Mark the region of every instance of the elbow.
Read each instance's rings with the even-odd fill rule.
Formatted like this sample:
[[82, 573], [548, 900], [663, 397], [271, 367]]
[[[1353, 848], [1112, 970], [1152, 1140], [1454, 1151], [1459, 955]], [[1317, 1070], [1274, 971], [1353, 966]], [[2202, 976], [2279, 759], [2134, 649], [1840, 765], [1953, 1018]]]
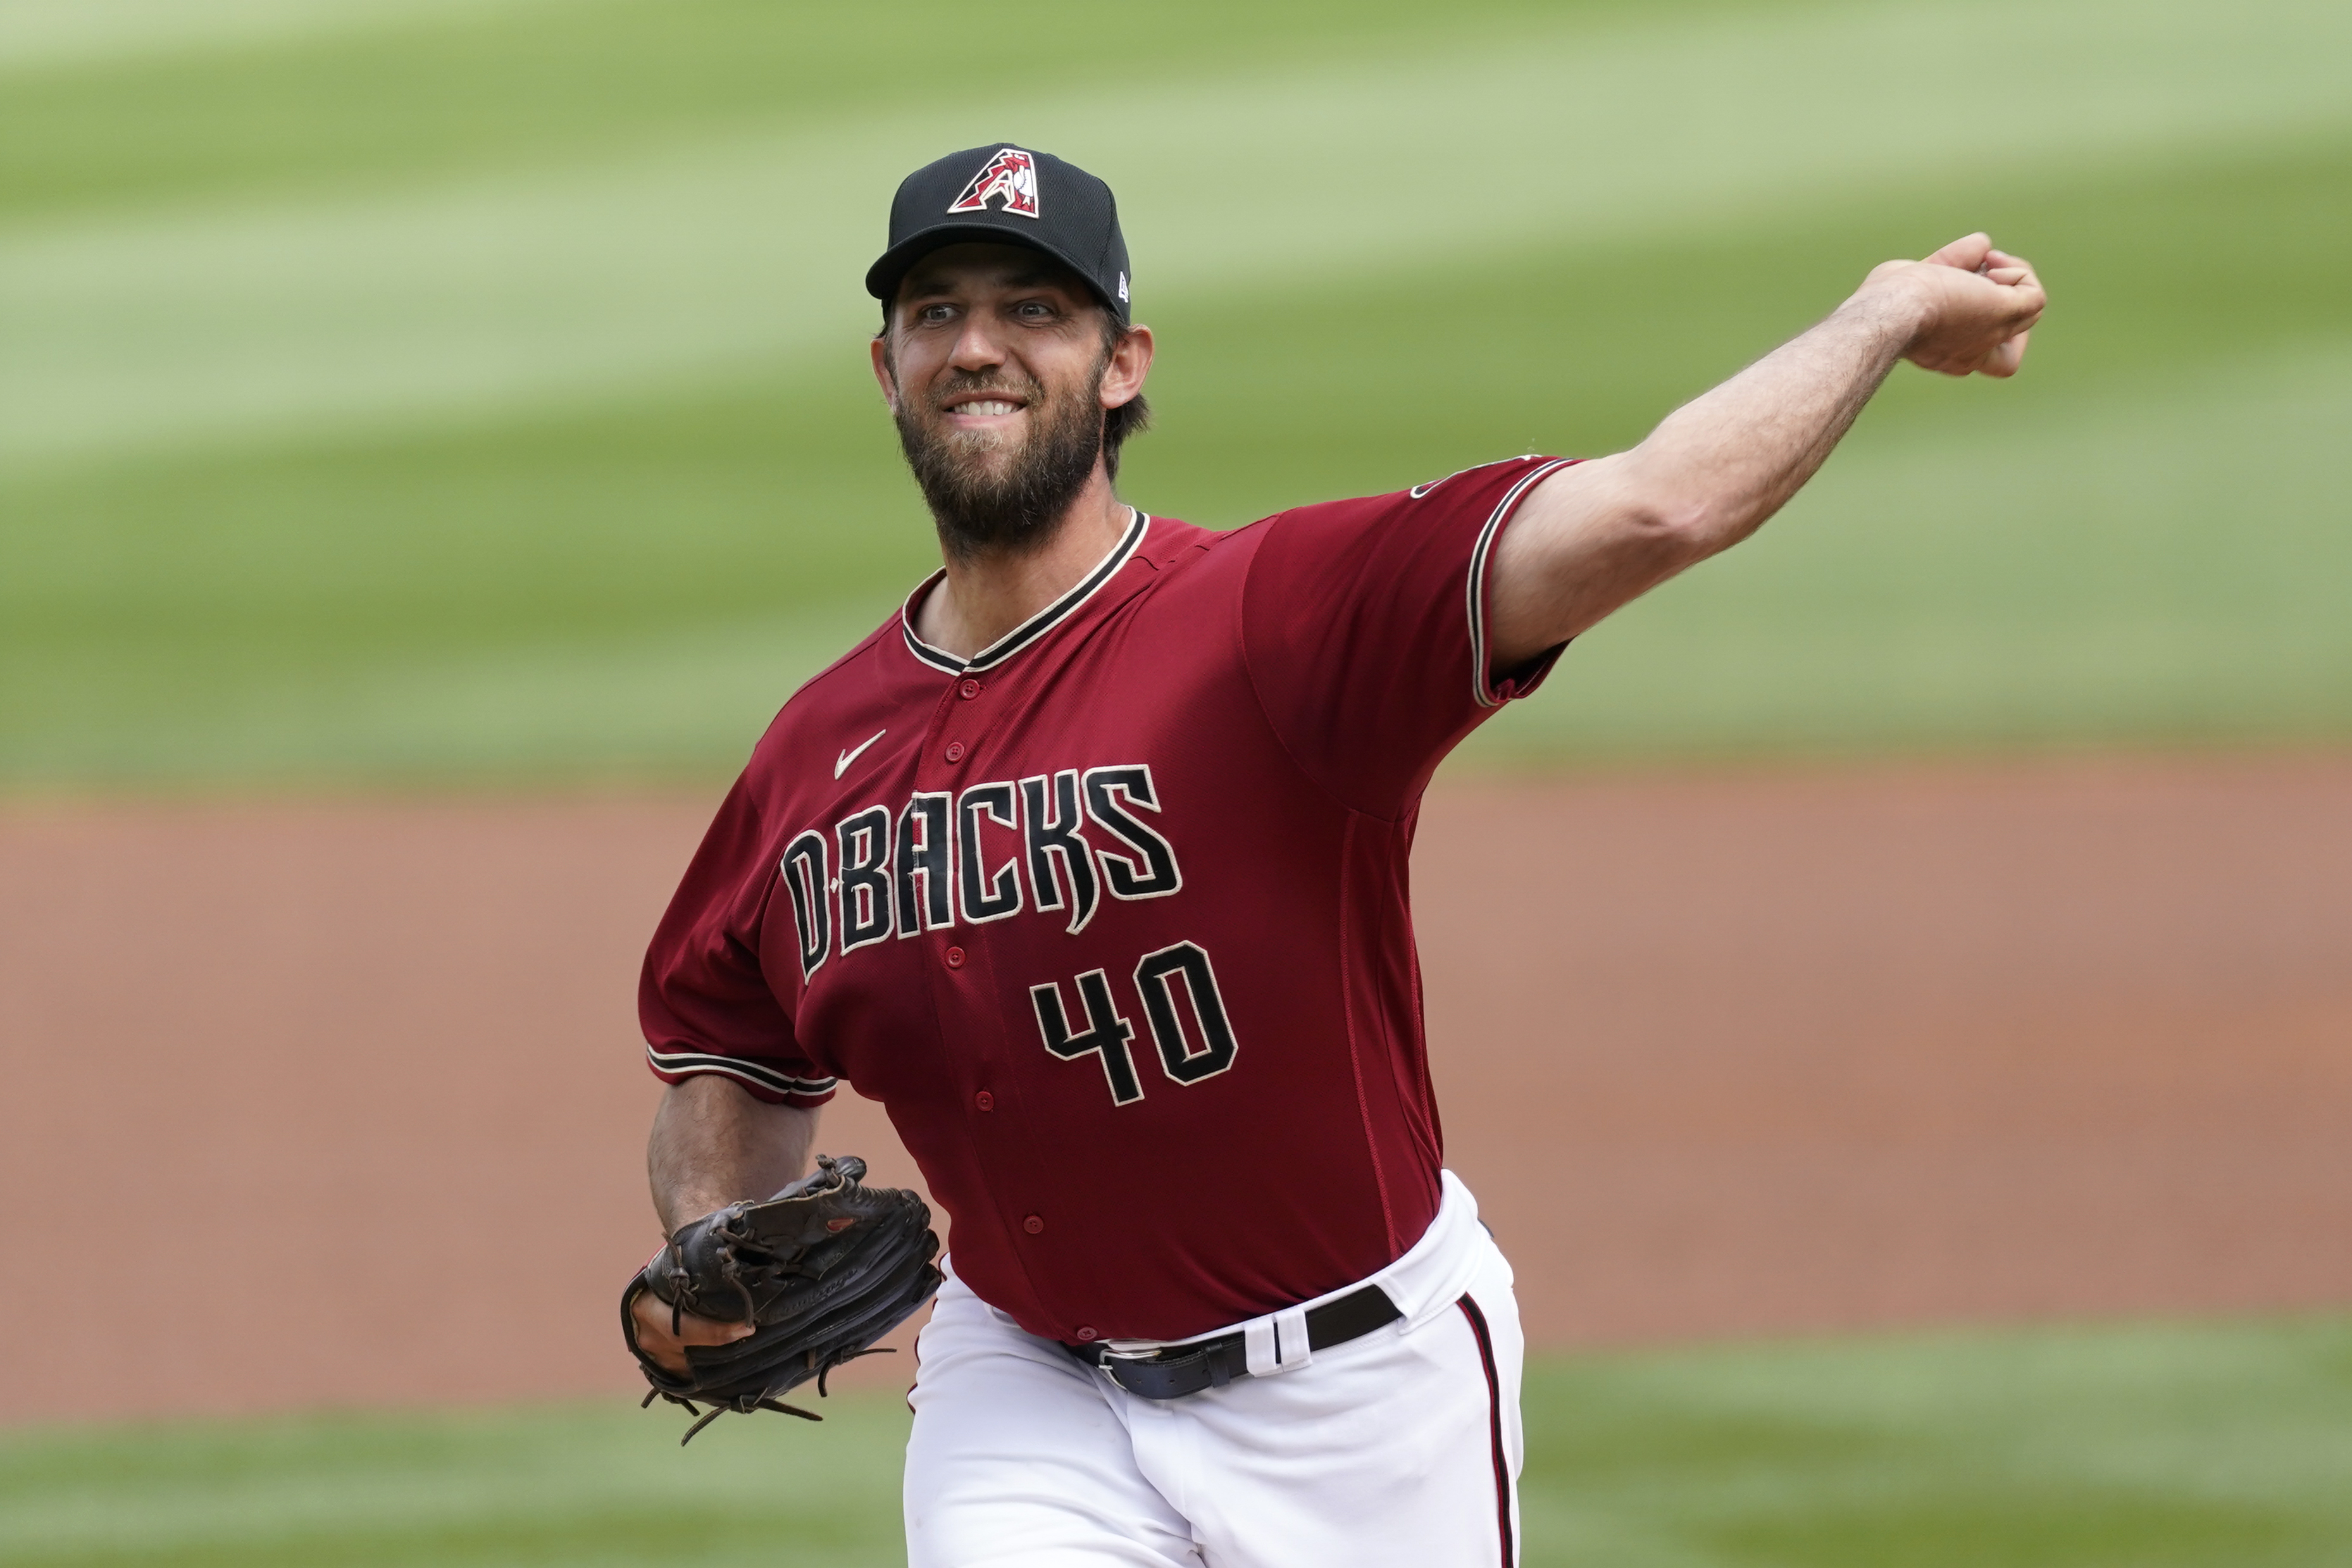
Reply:
[[1727, 547], [1745, 532], [1719, 500], [1696, 496], [1655, 496], [1644, 498], [1630, 509], [1629, 530], [1646, 543], [1645, 552], [1675, 568], [1690, 565]]
[[1712, 468], [1675, 462], [1644, 445], [1623, 455], [1613, 489], [1629, 533], [1644, 541], [1655, 557], [1677, 571], [1727, 549], [1755, 532], [1772, 509], [1734, 479]]

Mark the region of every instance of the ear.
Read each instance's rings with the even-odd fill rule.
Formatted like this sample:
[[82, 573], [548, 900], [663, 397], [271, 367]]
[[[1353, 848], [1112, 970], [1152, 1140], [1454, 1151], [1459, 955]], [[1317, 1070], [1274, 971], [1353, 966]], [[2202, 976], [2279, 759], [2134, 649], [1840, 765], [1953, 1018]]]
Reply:
[[1153, 358], [1155, 343], [1151, 329], [1139, 324], [1130, 330], [1112, 352], [1099, 389], [1099, 402], [1106, 409], [1127, 405], [1141, 393]]
[[898, 397], [895, 377], [889, 366], [886, 327], [884, 334], [876, 336], [870, 342], [871, 363], [874, 375], [882, 391], [887, 405], [894, 414], [898, 410]]

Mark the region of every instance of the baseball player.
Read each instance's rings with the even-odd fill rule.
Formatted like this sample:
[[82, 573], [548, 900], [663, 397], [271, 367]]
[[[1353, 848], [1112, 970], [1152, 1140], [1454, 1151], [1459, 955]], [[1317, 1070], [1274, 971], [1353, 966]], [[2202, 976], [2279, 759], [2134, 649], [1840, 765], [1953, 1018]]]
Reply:
[[[904, 1516], [913, 1564], [1491, 1565], [1517, 1561], [1521, 1340], [1509, 1268], [1449, 1171], [1425, 1059], [1407, 872], [1420, 796], [1440, 760], [1498, 706], [1534, 691], [1569, 641], [1620, 605], [1757, 530], [1814, 471], [1898, 359], [1952, 374], [2015, 373], [2045, 297], [2029, 265], [1973, 235], [1921, 261], [1886, 262], [1821, 324], [1675, 413], [1633, 450], [1589, 461], [1513, 457], [1384, 495], [1302, 507], [1224, 533], [1141, 512], [1115, 490], [1121, 441], [1143, 427], [1153, 332], [1131, 319], [1129, 260], [1108, 186], [1046, 153], [995, 143], [944, 157], [903, 182], [866, 288], [883, 305], [872, 366], [936, 524], [945, 563], [888, 621], [789, 699], [722, 805], [650, 945], [640, 997], [652, 1070], [669, 1086], [649, 1140], [652, 1192], [666, 1230], [802, 1175], [823, 1106], [845, 1081], [882, 1102], [951, 1223], [946, 1281], [919, 1342]], [[665, 1359], [749, 1331], [668, 1311], [646, 1295], [633, 1309], [638, 1343]]]

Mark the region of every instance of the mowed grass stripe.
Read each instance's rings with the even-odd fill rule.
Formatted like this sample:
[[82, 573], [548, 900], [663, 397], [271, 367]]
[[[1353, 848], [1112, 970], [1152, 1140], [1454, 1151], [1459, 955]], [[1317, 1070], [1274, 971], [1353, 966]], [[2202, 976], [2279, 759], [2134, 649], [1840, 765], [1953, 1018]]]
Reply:
[[0, 74], [34, 75], [131, 58], [149, 59], [306, 45], [341, 35], [436, 27], [566, 0], [211, 0], [198, 7], [175, 0], [11, 0], [0, 12]]
[[2340, 1319], [2274, 1326], [2082, 1329], [1716, 1351], [1568, 1363], [1530, 1379], [1528, 1514], [1530, 1561], [1932, 1568], [1974, 1564], [2334, 1564], [2352, 1540], [2351, 1337]]
[[[2332, 475], [2352, 316], [2331, 264], [2352, 241], [2352, 142], [2326, 142], [2148, 171], [1914, 194], [1654, 245], [1482, 258], [1171, 305], [1154, 385], [1162, 426], [1130, 448], [1128, 492], [1152, 510], [1225, 527], [1302, 500], [1394, 488], [1514, 450], [1607, 451], [1810, 319], [1889, 247], [1931, 242], [1977, 216], [2031, 239], [2064, 303], [2018, 383], [1959, 384], [1902, 370], [1818, 486], [1759, 541], [1639, 605], [1575, 650], [1543, 699], [1511, 710], [1481, 743], [1488, 758], [2037, 742], [2068, 731], [2141, 742], [2346, 733], [2345, 623], [2326, 600], [2350, 563]], [[796, 680], [881, 617], [936, 556], [852, 334], [826, 368], [427, 436], [247, 451], [0, 481], [0, 771], [16, 782], [505, 777], [727, 773]], [[2215, 276], [2231, 279], [2231, 309], [2210, 309]]]
[[[903, 0], [888, 8], [778, 5], [753, 0], [219, 0], [198, 8], [174, 0], [35, 0], [16, 23], [13, 67], [0, 20], [0, 71], [10, 73], [0, 120], [0, 222], [129, 205], [349, 189], [516, 167], [539, 167], [763, 126], [772, 131], [938, 102], [955, 82], [992, 81], [1031, 97], [1093, 81], [1162, 80], [1247, 58], [1271, 68], [1432, 46], [1475, 27], [1659, 11], [1659, 0], [1465, 0], [1439, 13], [1415, 0], [1298, 0], [1276, 8], [1228, 0], [1110, 10], [1058, 0], [1029, 0], [982, 17], [948, 0]], [[1757, 0], [1668, 0], [1678, 16], [1756, 7]]]
[[[2221, 18], [2206, 5], [2050, 5], [1839, 8], [1792, 18], [1515, 32], [1439, 54], [1118, 88], [1069, 86], [1024, 108], [1034, 140], [1082, 156], [1124, 189], [1146, 313], [1203, 297], [1536, 246], [1555, 251], [1772, 217], [1867, 189], [1953, 181], [1996, 163], [2028, 168], [2154, 159], [2345, 121], [2352, 110], [2330, 61], [2352, 51], [2352, 12], [2271, 0]], [[791, 359], [852, 331], [873, 312], [854, 284], [873, 248], [879, 194], [924, 155], [992, 134], [971, 110], [910, 108], [782, 135], [754, 132], [668, 154], [401, 195], [23, 229], [0, 245], [0, 459], [25, 462], [510, 405]], [[1979, 79], [1969, 137], [1916, 111], [1913, 61]], [[2036, 46], [2018, 60], [2007, 39], [2030, 24]]]
[[839, 1397], [826, 1402], [824, 1426], [727, 1418], [681, 1451], [676, 1442], [685, 1418], [637, 1411], [618, 1396], [604, 1404], [487, 1412], [297, 1417], [34, 1435], [0, 1442], [0, 1552], [13, 1564], [612, 1562], [773, 1563], [780, 1549], [793, 1562], [903, 1563], [898, 1518], [898, 1458], [909, 1414], [895, 1396]]
[[[2352, 1543], [2352, 1321], [2336, 1318], [2267, 1322], [2063, 1328], [1757, 1345], [1535, 1361], [1527, 1384], [1526, 1561], [1721, 1568], [1869, 1563], [1910, 1568], [1993, 1563], [2045, 1568], [2332, 1565]], [[682, 1452], [671, 1443], [675, 1421], [610, 1405], [26, 1431], [0, 1439], [0, 1554], [28, 1568], [147, 1568], [214, 1563], [878, 1563], [901, 1561], [896, 1489], [908, 1412], [894, 1398], [836, 1398], [825, 1426], [730, 1417]]]

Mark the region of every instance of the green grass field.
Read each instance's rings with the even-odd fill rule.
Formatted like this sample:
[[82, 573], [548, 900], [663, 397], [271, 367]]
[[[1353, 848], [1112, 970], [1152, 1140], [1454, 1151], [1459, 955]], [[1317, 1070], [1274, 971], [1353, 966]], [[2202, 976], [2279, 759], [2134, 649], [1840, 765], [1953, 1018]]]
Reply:
[[[2318, 1568], [2352, 1562], [2352, 1320], [2018, 1331], [1549, 1360], [1532, 1369], [1527, 1393], [1530, 1458], [1523, 1492], [1526, 1563], [1642, 1568]], [[670, 1440], [679, 1422], [613, 1405], [16, 1432], [0, 1438], [0, 1557], [23, 1568], [148, 1568], [448, 1565], [884, 1564], [900, 1562], [896, 1478], [908, 1414], [894, 1397], [835, 1399], [827, 1426], [728, 1418], [680, 1452]]]
[[1300, 500], [1393, 487], [1507, 452], [1607, 450], [1833, 304], [1871, 262], [1987, 225], [2043, 266], [2058, 303], [2019, 384], [1948, 384], [1904, 370], [1822, 480], [1764, 538], [1630, 611], [1577, 649], [1549, 693], [1482, 734], [1472, 756], [1529, 761], [2032, 746], [2339, 742], [2352, 733], [2352, 519], [2336, 470], [2352, 427], [2350, 10], [2328, 4], [1506, 5], [1126, 7], [795, 7], [743, 0], [228, 0], [198, 13], [143, 0], [17, 0], [0, 15], [0, 783], [35, 789], [723, 776], [794, 681], [885, 612], [930, 559], [927, 525], [861, 367], [871, 308], [856, 287], [895, 175], [941, 148], [1014, 135], [1098, 166], [1124, 193], [1143, 315], [1161, 330], [1158, 430], [1132, 448], [1126, 490], [1147, 509], [1230, 526]]

